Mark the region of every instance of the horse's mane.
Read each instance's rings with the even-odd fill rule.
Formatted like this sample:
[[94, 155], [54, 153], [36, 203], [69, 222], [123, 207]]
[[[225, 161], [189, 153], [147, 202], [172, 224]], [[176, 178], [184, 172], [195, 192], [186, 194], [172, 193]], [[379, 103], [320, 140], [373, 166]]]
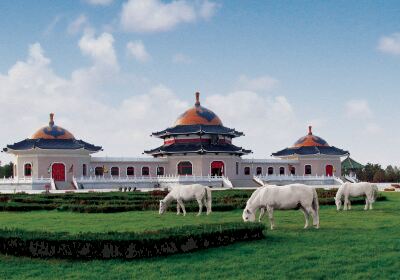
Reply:
[[256, 189], [252, 194], [248, 200], [246, 204], [246, 207], [253, 202], [258, 198], [259, 198], [259, 195], [260, 191], [265, 187], [260, 187]]

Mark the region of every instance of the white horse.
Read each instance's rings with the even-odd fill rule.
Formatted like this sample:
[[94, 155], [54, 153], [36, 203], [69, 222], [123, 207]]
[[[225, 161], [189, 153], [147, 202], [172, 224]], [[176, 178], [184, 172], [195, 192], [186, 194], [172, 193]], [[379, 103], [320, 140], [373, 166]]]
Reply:
[[375, 201], [378, 193], [378, 189], [376, 185], [367, 182], [353, 183], [346, 182], [339, 187], [335, 197], [335, 201], [338, 212], [341, 208], [342, 202], [342, 196], [344, 196], [344, 205], [343, 210], [351, 210], [351, 205], [349, 197], [366, 196], [366, 202], [364, 210], [369, 210], [367, 209], [373, 210], [372, 205]]
[[313, 225], [317, 228], [319, 228], [319, 205], [317, 193], [314, 188], [301, 184], [290, 184], [292, 185], [280, 186], [275, 186], [271, 185], [259, 188], [255, 191], [247, 202], [245, 209], [244, 209], [242, 217], [245, 222], [249, 221], [254, 223], [256, 210], [261, 208], [259, 220], [260, 221], [264, 214], [263, 207], [267, 210], [269, 217], [271, 229], [274, 229], [274, 222], [273, 211], [276, 210], [300, 209], [303, 213], [305, 218], [305, 224], [304, 228], [308, 228], [308, 221], [311, 214], [313, 221]]
[[211, 190], [209, 187], [199, 184], [183, 185], [177, 184], [173, 184], [175, 185], [171, 185], [172, 190], [168, 194], [163, 200], [160, 200], [159, 215], [163, 214], [166, 210], [171, 201], [176, 200], [177, 202], [177, 215], [181, 214], [180, 213], [180, 208], [182, 208], [183, 214], [185, 217], [186, 213], [185, 207], [183, 201], [197, 200], [199, 207], [199, 211], [197, 216], [201, 215], [202, 211], [203, 205], [205, 205], [207, 210], [207, 215], [211, 214], [211, 205], [212, 201], [211, 194]]

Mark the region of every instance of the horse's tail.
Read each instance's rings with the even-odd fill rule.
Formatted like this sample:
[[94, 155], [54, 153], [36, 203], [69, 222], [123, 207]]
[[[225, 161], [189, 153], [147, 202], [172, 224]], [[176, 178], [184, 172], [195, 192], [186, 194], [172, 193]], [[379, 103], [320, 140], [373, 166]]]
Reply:
[[313, 194], [312, 207], [315, 212], [315, 221], [313, 218], [314, 226], [315, 224], [318, 229], [319, 227], [319, 204], [318, 195], [316, 189], [317, 188], [313, 188]]
[[372, 184], [372, 197], [374, 202], [375, 202], [378, 196], [378, 188], [376, 184]]
[[212, 207], [212, 203], [211, 188], [207, 186], [205, 187], [206, 193], [205, 192], [206, 198], [206, 205], [208, 215], [210, 212], [211, 214]]
[[318, 214], [319, 208], [319, 203], [318, 196], [317, 192], [315, 188], [313, 188], [313, 196], [312, 207]]

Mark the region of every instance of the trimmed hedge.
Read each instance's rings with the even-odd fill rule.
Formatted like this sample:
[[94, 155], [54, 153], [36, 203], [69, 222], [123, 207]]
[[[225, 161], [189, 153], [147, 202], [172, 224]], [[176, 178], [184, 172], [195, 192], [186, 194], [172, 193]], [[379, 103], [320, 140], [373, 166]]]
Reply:
[[[136, 192], [126, 193], [89, 193], [57, 194], [51, 194], [29, 195], [25, 194], [5, 195], [0, 195], [0, 211], [22, 211], [51, 210], [68, 211], [86, 213], [106, 213], [132, 211], [154, 210], [158, 210], [159, 206], [159, 200], [163, 198], [166, 192], [162, 191], [156, 191], [147, 193]], [[227, 211], [244, 208], [248, 199], [254, 190], [226, 190], [224, 191], [213, 191], [212, 198], [213, 198], [212, 207], [213, 211]], [[317, 189], [320, 205], [335, 205], [334, 198], [337, 190], [331, 190]], [[185, 207], [188, 212], [198, 211], [198, 205], [196, 201], [185, 202]], [[364, 204], [364, 197], [351, 198], [352, 204]], [[176, 211], [176, 203], [172, 203], [169, 208], [169, 211]], [[381, 193], [376, 200], [381, 201], [387, 199]]]
[[224, 223], [222, 224], [208, 224], [193, 226], [188, 226], [136, 233], [124, 232], [94, 233], [85, 233], [73, 234], [62, 232], [49, 232], [27, 231], [16, 229], [6, 229], [0, 230], [0, 253], [9, 255], [42, 258], [90, 259], [132, 259], [147, 258], [189, 252], [207, 248], [223, 246], [241, 241], [263, 239], [265, 226], [259, 223]]

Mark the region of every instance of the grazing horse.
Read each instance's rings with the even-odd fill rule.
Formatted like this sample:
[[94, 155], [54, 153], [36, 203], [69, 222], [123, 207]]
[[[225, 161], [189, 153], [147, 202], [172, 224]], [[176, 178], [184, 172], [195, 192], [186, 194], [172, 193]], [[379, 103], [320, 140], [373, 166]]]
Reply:
[[300, 209], [303, 213], [305, 218], [305, 224], [304, 228], [308, 228], [308, 221], [311, 214], [313, 221], [313, 225], [317, 228], [319, 228], [319, 205], [317, 193], [314, 188], [301, 184], [290, 184], [292, 185], [280, 186], [275, 186], [271, 185], [259, 188], [252, 195], [247, 202], [245, 209], [244, 209], [242, 217], [245, 222], [249, 221], [254, 223], [256, 210], [261, 208], [259, 222], [264, 214], [263, 207], [267, 210], [269, 217], [271, 229], [274, 229], [274, 222], [273, 211], [276, 210]]
[[372, 205], [375, 201], [378, 193], [378, 189], [376, 185], [367, 182], [353, 183], [346, 182], [339, 187], [335, 197], [335, 201], [338, 212], [341, 208], [342, 202], [342, 196], [344, 196], [344, 205], [343, 210], [351, 210], [351, 205], [349, 197], [366, 196], [366, 202], [364, 210], [369, 210], [367, 209], [373, 210]]
[[171, 185], [172, 190], [168, 194], [163, 200], [160, 200], [159, 215], [163, 214], [166, 210], [171, 201], [176, 200], [177, 202], [177, 215], [181, 214], [180, 213], [180, 208], [182, 208], [183, 216], [187, 214], [184, 206], [183, 201], [197, 200], [199, 207], [199, 211], [197, 216], [201, 215], [202, 211], [203, 205], [205, 205], [207, 210], [207, 215], [211, 214], [211, 205], [212, 201], [211, 194], [211, 190], [209, 187], [199, 184], [183, 185], [177, 184], [173, 184], [175, 185]]

